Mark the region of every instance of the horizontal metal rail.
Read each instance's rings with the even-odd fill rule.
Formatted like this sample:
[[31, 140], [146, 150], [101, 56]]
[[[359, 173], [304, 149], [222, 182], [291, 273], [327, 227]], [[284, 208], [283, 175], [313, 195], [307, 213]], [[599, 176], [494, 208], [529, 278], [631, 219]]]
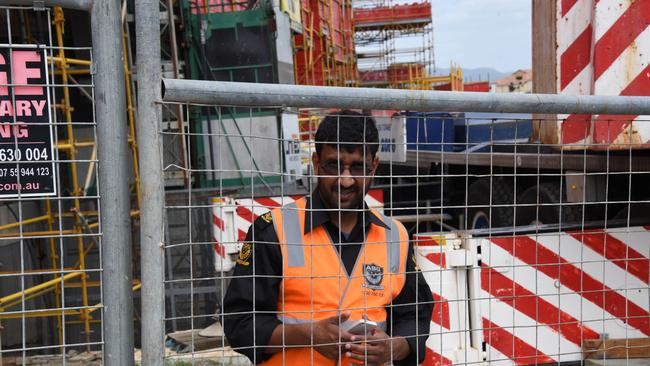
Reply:
[[394, 219], [404, 223], [408, 222], [409, 223], [419, 222], [423, 223], [429, 221], [437, 221], [450, 220], [452, 217], [448, 214], [418, 214], [414, 215], [396, 215], [390, 216]]
[[294, 85], [209, 81], [162, 78], [162, 98], [164, 102], [194, 103], [199, 104], [245, 106], [278, 106], [312, 108], [396, 109], [405, 110], [460, 112], [533, 113], [548, 114], [558, 113], [650, 115], [650, 97], [614, 96], [602, 96], [538, 94], [491, 93], [407, 90], [310, 86]]
[[526, 168], [555, 170], [559, 169], [576, 171], [599, 172], [650, 172], [650, 157], [642, 156], [592, 154], [540, 153], [475, 152], [473, 153], [461, 152], [418, 151], [408, 151], [406, 162], [391, 161], [392, 165], [418, 166], [425, 167], [433, 163], [440, 163], [456, 165], [487, 166], [511, 168]]
[[35, 0], [0, 0], [0, 5], [20, 5], [34, 7], [39, 5], [44, 6], [60, 6], [66, 8], [80, 10], [89, 10], [92, 8], [93, 0], [43, 0], [39, 1]]

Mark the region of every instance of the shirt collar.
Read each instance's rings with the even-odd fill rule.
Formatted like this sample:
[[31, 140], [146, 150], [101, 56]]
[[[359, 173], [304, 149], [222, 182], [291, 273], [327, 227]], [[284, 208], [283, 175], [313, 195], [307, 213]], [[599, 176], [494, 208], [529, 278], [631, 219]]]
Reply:
[[[305, 197], [306, 201], [306, 207], [304, 229], [305, 234], [309, 232], [314, 228], [324, 224], [330, 220], [329, 216], [324, 203], [321, 198], [317, 188], [316, 188], [310, 196]], [[370, 224], [375, 224], [390, 230], [390, 226], [385, 223], [382, 218], [377, 215], [376, 213], [369, 209], [364, 199], [363, 208], [365, 210], [357, 212], [364, 217], [364, 223], [366, 228], [369, 228]]]

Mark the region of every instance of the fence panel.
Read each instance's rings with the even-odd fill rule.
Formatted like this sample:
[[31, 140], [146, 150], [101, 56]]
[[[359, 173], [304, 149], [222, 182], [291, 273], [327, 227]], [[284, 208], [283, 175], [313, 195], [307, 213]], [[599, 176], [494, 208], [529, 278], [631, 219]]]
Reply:
[[[135, 146], [127, 131], [124, 78], [125, 65], [122, 53], [118, 3], [110, 1], [64, 0], [28, 1], [0, 1], [0, 65], [0, 183], [2, 207], [0, 211], [0, 244], [3, 248], [2, 254], [0, 296], [1, 337], [0, 362], [23, 364], [133, 364], [133, 330], [132, 291], [140, 286], [131, 282], [131, 217], [139, 212], [130, 205], [130, 177], [137, 176], [137, 162], [130, 159], [128, 145]], [[65, 22], [71, 14], [75, 16], [75, 22]], [[72, 33], [74, 46], [69, 45]]]
[[[392, 340], [405, 337], [411, 351], [423, 345], [424, 365], [521, 365], [566, 362], [647, 362], [650, 358], [650, 305], [649, 301], [650, 225], [647, 214], [650, 198], [644, 186], [650, 181], [649, 143], [626, 142], [611, 144], [585, 142], [581, 149], [538, 143], [536, 134], [546, 124], [558, 125], [559, 119], [538, 119], [534, 112], [572, 113], [567, 99], [545, 106], [525, 105], [528, 96], [512, 99], [514, 114], [470, 112], [486, 106], [469, 100], [451, 103], [429, 104], [434, 111], [412, 111], [426, 105], [426, 93], [421, 94], [420, 107], [411, 102], [396, 106], [407, 94], [384, 98], [366, 90], [325, 89], [247, 84], [243, 92], [234, 84], [206, 83], [209, 87], [184, 99], [202, 104], [182, 104], [189, 122], [188, 165], [172, 161], [164, 170], [185, 170], [192, 181], [189, 188], [167, 192], [166, 295], [167, 362], [242, 364], [267, 360], [281, 364], [323, 362], [318, 336], [302, 338], [303, 351], [296, 351], [291, 325], [305, 324], [350, 310], [354, 319], [384, 320], [384, 312], [393, 325], [384, 329]], [[393, 274], [372, 246], [389, 246], [400, 239], [375, 240], [382, 221], [390, 227], [391, 218], [402, 222], [414, 254]], [[378, 134], [369, 141], [364, 127], [356, 143], [344, 124], [352, 125], [349, 111], [340, 111], [355, 100], [373, 120]], [[382, 303], [372, 298], [402, 275], [415, 283], [414, 288], [428, 293], [405, 305], [394, 292]], [[325, 117], [334, 121], [334, 138], [317, 150], [316, 129]], [[625, 98], [601, 98], [588, 106], [588, 113], [600, 113], [615, 104], [633, 101]], [[165, 80], [164, 100], [182, 101], [178, 90]], [[357, 200], [371, 174], [373, 182], [364, 200], [370, 211], [363, 210]], [[639, 114], [650, 114], [648, 98], [636, 98]], [[355, 218], [366, 225], [366, 238], [347, 223]], [[372, 150], [365, 149], [377, 141], [379, 164], [373, 169]], [[636, 118], [630, 133], [646, 128], [648, 120]], [[599, 129], [620, 128], [618, 121], [600, 122]], [[365, 243], [360, 255], [349, 254], [355, 243]], [[345, 349], [330, 362], [347, 363]], [[401, 328], [410, 318], [416, 326], [411, 333]], [[284, 224], [296, 216], [297, 231]], [[399, 311], [411, 305], [416, 317]], [[236, 95], [241, 98], [236, 106], [226, 104]], [[331, 344], [344, 344], [346, 339], [334, 337]], [[313, 153], [331, 160], [312, 160]], [[494, 96], [499, 104], [511, 97]], [[275, 328], [279, 337], [268, 343]], [[398, 345], [388, 357], [398, 357]], [[415, 358], [406, 358], [406, 364], [417, 364]], [[281, 318], [286, 327], [276, 328]], [[175, 107], [170, 101], [163, 109]]]
[[[1, 357], [5, 364], [26, 363], [39, 358], [44, 362], [59, 363], [72, 360], [84, 359], [98, 364], [102, 358], [102, 275], [100, 210], [97, 190], [96, 123], [94, 113], [94, 79], [87, 70], [92, 61], [92, 49], [88, 47], [66, 47], [62, 41], [64, 17], [61, 8], [36, 10], [31, 7], [4, 7], [0, 7], [2, 47], [2, 86], [0, 90], [1, 115], [0, 132], [1, 225], [0, 230], [1, 262], [0, 287]], [[72, 102], [71, 95], [78, 95], [86, 101], [82, 106]]]

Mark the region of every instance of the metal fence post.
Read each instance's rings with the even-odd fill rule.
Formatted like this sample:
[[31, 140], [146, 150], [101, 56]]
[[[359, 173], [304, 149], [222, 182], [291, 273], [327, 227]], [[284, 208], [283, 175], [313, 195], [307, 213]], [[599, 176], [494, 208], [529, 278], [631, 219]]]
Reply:
[[104, 365], [130, 365], [134, 364], [132, 272], [132, 252], [129, 186], [128, 178], [130, 156], [127, 143], [128, 135], [126, 115], [125, 86], [122, 47], [122, 28], [120, 22], [120, 2], [115, 0], [95, 0], [91, 11], [93, 54], [95, 69], [95, 106], [98, 136], [99, 180], [99, 191], [101, 196], [102, 226], [103, 239], [102, 246], [102, 257], [104, 268], [102, 275], [104, 308], [103, 324], [105, 345], [104, 352]]
[[164, 194], [162, 168], [162, 146], [159, 131], [161, 116], [161, 108], [159, 104], [161, 92], [160, 86], [161, 74], [159, 0], [140, 0], [135, 2], [136, 28], [136, 55], [138, 78], [138, 102], [137, 135], [141, 177], [140, 184], [142, 194], [141, 211], [141, 269], [142, 291], [141, 303], [142, 311], [142, 365], [163, 365], [164, 325], [164, 258], [163, 254], [164, 228], [163, 216], [164, 210]]

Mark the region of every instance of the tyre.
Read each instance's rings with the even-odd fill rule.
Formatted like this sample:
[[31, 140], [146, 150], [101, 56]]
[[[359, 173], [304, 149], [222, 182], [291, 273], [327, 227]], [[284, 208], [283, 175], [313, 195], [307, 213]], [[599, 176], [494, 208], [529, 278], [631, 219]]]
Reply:
[[466, 217], [467, 217], [466, 225], [468, 229], [482, 229], [513, 226], [514, 222], [514, 211], [512, 207], [514, 194], [512, 185], [507, 181], [500, 178], [480, 178], [471, 184], [468, 189], [468, 205]]
[[516, 221], [517, 225], [531, 225], [554, 224], [561, 223], [565, 225], [582, 223], [583, 204], [579, 203], [569, 203], [566, 199], [566, 195], [562, 192], [560, 182], [554, 183], [544, 183], [530, 187], [522, 192], [517, 203]]

